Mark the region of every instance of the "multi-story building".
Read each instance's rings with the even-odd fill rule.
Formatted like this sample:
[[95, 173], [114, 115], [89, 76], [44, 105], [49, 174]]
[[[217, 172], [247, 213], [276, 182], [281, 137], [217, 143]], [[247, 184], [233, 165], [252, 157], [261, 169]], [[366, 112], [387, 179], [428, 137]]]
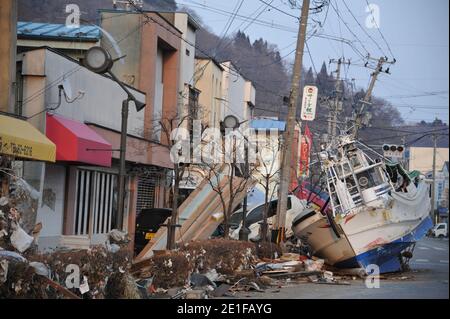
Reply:
[[[135, 168], [138, 172], [138, 198], [137, 212], [144, 208], [163, 207], [170, 207], [170, 195], [165, 184], [171, 181], [171, 175], [166, 173], [174, 168], [170, 156], [170, 140], [169, 136], [178, 117], [180, 82], [186, 80], [179, 75], [182, 69], [180, 56], [187, 52], [181, 52], [183, 32], [175, 27], [168, 18], [159, 13], [150, 11], [140, 12], [113, 10], [100, 10], [100, 26], [115, 39], [115, 42], [102, 38], [102, 46], [112, 51], [116, 43], [120, 46], [121, 54], [126, 55], [124, 59], [115, 63], [113, 70], [117, 77], [126, 83], [146, 93], [147, 97], [147, 105], [145, 109], [144, 118], [143, 138], [150, 144], [142, 149], [148, 166]], [[185, 51], [189, 50], [186, 46]]]
[[[240, 122], [248, 122], [252, 117], [255, 104], [255, 97], [256, 93], [253, 84], [242, 76], [231, 61], [226, 61], [221, 63], [224, 70], [222, 81], [222, 87], [224, 100], [222, 104], [222, 113], [224, 116], [233, 115], [237, 117]], [[248, 127], [248, 125], [244, 125], [244, 127]]]
[[[21, 113], [32, 124], [47, 136], [56, 146], [56, 163], [24, 162], [20, 174], [39, 194], [36, 222], [41, 222], [43, 226], [39, 240], [40, 249], [63, 247], [86, 247], [104, 242], [109, 231], [115, 228], [124, 229], [133, 234], [137, 200], [137, 177], [129, 173], [126, 185], [125, 215], [122, 224], [116, 224], [118, 162], [120, 145], [121, 101], [128, 97], [110, 77], [93, 73], [80, 65], [78, 61], [50, 48], [38, 48], [18, 54], [20, 69], [20, 79], [23, 89], [20, 107]], [[144, 138], [145, 114], [130, 107], [127, 147], [128, 168], [136, 163], [149, 164], [146, 149], [151, 144]], [[146, 102], [145, 93], [129, 87], [139, 101]]]
[[224, 116], [222, 103], [224, 102], [224, 97], [222, 87], [222, 83], [224, 68], [214, 59], [198, 55], [196, 59], [195, 70], [195, 86], [201, 93], [199, 97], [199, 117], [205, 127], [219, 128]]
[[[410, 147], [408, 151], [409, 155], [409, 170], [411, 171], [415, 170], [419, 171], [424, 174], [432, 170], [433, 164], [433, 147]], [[436, 150], [436, 167], [442, 167], [445, 162], [449, 160], [449, 148], [439, 148], [439, 146]]]

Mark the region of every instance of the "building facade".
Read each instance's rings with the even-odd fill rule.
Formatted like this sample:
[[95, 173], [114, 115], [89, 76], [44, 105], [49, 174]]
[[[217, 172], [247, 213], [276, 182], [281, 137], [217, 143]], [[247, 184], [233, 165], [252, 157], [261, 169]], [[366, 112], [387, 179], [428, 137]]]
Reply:
[[[121, 101], [127, 98], [126, 94], [108, 77], [93, 73], [80, 65], [77, 61], [50, 48], [39, 48], [19, 54], [18, 59], [21, 64], [21, 75], [23, 82], [23, 94], [21, 111], [28, 121], [45, 134], [56, 146], [56, 163], [23, 162], [22, 176], [40, 195], [36, 222], [41, 222], [43, 226], [39, 240], [39, 248], [44, 249], [60, 247], [84, 248], [105, 242], [107, 233], [114, 228], [124, 229], [133, 235], [135, 214], [137, 181], [135, 176], [129, 174], [126, 185], [125, 215], [122, 225], [116, 225], [115, 220], [117, 209], [117, 183], [121, 114]], [[148, 163], [145, 155], [142, 151], [145, 141], [143, 134], [145, 123], [145, 114], [130, 107], [127, 163]], [[145, 93], [129, 87], [137, 99], [144, 102], [146, 98]]]
[[182, 32], [160, 13], [148, 11], [144, 15], [138, 12], [114, 10], [101, 10], [100, 15], [101, 26], [114, 40], [103, 38], [101, 44], [104, 48], [113, 52], [114, 44], [120, 44], [121, 54], [127, 57], [115, 63], [113, 71], [120, 80], [144, 92], [147, 97], [147, 105], [144, 112], [144, 126], [142, 132], [143, 138], [151, 144], [141, 147], [148, 166], [136, 168], [138, 176], [138, 201], [137, 213], [146, 208], [170, 207], [170, 196], [167, 185], [171, 180], [170, 172], [173, 168], [173, 164], [170, 158], [170, 133], [176, 126], [178, 116], [180, 83], [186, 81], [181, 75], [181, 62]]

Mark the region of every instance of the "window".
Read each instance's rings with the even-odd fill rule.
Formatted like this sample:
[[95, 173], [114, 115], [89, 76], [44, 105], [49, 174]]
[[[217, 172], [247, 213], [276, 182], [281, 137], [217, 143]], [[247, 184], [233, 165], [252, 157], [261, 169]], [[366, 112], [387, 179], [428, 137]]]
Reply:
[[136, 212], [138, 216], [143, 209], [155, 208], [154, 202], [155, 196], [155, 191], [156, 187], [155, 178], [142, 176], [138, 180], [138, 190], [137, 195]]
[[189, 118], [189, 122], [188, 120], [189, 125], [188, 129], [190, 133], [190, 136], [193, 136], [193, 121], [199, 119], [199, 106], [198, 102], [199, 96], [199, 91], [195, 89], [191, 88], [189, 88], [189, 99], [188, 106]]
[[190, 56], [190, 50], [186, 49], [186, 55], [189, 56]]
[[360, 186], [361, 190], [363, 190], [374, 187], [380, 185], [384, 183], [384, 181], [380, 173], [379, 169], [373, 168], [372, 168], [368, 170], [357, 174], [357, 178], [359, 186]]
[[108, 233], [115, 227], [114, 222], [114, 216], [116, 215], [117, 203], [116, 193], [117, 181], [116, 175], [107, 173], [85, 170], [77, 170], [76, 192], [75, 215], [75, 235], [104, 234]]

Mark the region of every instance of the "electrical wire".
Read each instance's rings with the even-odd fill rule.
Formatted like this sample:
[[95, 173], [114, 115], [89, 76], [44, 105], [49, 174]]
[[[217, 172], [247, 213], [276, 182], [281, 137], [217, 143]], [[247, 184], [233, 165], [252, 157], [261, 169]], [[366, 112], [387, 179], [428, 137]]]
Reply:
[[[371, 16], [372, 14], [373, 21], [375, 24], [375, 26], [379, 33], [386, 45], [393, 59], [395, 59], [395, 55], [393, 53], [389, 44], [381, 31], [380, 27], [378, 25], [374, 16], [373, 17], [373, 12], [374, 11], [370, 10]], [[366, 0], [367, 8], [370, 8], [370, 4], [369, 4], [368, 0]]]
[[361, 24], [358, 20], [345, 1], [346, 0], [342, 0], [343, 3], [347, 9], [350, 14], [356, 22], [358, 25], [372, 42], [373, 42], [384, 56], [387, 56], [384, 51], [381, 47], [373, 38]]

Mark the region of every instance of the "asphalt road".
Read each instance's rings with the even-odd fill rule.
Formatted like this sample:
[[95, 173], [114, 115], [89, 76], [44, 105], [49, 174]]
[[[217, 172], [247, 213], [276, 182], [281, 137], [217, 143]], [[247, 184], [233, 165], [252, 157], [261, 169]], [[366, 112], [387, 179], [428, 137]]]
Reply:
[[449, 276], [449, 243], [448, 239], [423, 238], [416, 246], [413, 257], [410, 263], [411, 271], [393, 275], [389, 275], [390, 279], [381, 279], [379, 288], [367, 288], [364, 281], [359, 279], [350, 281], [351, 284], [347, 286], [341, 285], [329, 285], [309, 283], [291, 284], [280, 289], [270, 288], [263, 293], [254, 292], [246, 293], [239, 293], [238, 298], [277, 299], [429, 299], [449, 299], [449, 288], [448, 284]]

